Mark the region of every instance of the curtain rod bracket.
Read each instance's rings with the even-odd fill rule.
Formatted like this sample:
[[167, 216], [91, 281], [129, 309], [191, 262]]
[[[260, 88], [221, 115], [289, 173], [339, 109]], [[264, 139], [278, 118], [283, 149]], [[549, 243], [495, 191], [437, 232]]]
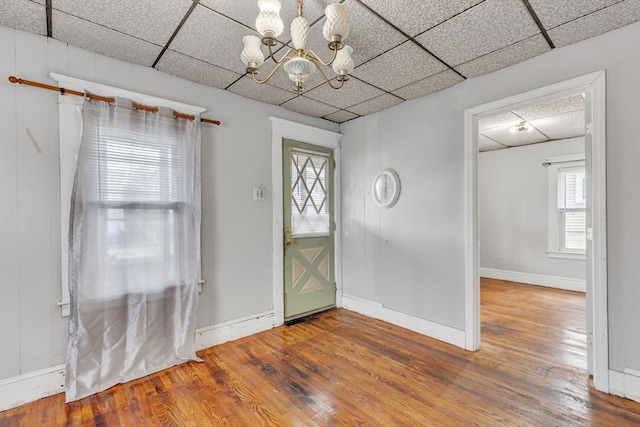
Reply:
[[60, 93], [61, 95], [65, 95], [66, 90], [65, 89], [64, 87], [60, 87]]

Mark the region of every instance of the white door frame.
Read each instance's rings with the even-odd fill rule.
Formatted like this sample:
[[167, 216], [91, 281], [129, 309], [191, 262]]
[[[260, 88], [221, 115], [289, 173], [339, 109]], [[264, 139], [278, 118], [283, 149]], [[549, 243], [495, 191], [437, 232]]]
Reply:
[[[579, 92], [584, 92], [591, 101], [590, 110], [586, 112], [586, 117], [591, 116], [591, 150], [584, 153], [591, 158], [591, 212], [593, 235], [592, 248], [587, 264], [587, 317], [588, 347], [592, 342], [591, 361], [594, 388], [609, 393], [607, 296], [606, 201], [606, 124], [605, 71], [600, 71], [465, 110], [465, 333], [466, 337], [465, 348], [469, 350], [476, 350], [480, 348], [480, 301], [479, 268], [478, 207], [477, 164], [478, 158], [478, 119], [489, 115], [535, 103], [541, 103]], [[588, 143], [584, 149], [588, 150]]]
[[274, 325], [278, 326], [284, 324], [284, 265], [283, 242], [283, 209], [282, 142], [283, 138], [316, 145], [333, 149], [336, 166], [334, 173], [334, 215], [336, 226], [334, 234], [334, 261], [336, 288], [336, 307], [342, 307], [341, 258], [341, 186], [340, 163], [340, 140], [342, 134], [274, 117], [270, 117], [272, 124], [272, 163], [273, 215], [273, 283]]

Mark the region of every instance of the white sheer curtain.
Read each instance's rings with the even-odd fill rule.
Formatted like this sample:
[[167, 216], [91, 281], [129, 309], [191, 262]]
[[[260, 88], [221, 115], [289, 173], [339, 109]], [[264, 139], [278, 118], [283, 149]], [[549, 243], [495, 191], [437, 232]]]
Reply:
[[94, 100], [85, 102], [83, 108], [83, 132], [74, 184], [70, 219], [69, 280], [71, 314], [69, 324], [66, 370], [66, 401], [73, 401], [123, 382], [144, 376], [188, 360], [197, 360], [194, 344], [198, 298], [197, 284], [200, 241], [200, 120], [176, 119], [168, 115], [131, 109], [131, 101], [119, 101], [114, 105]]

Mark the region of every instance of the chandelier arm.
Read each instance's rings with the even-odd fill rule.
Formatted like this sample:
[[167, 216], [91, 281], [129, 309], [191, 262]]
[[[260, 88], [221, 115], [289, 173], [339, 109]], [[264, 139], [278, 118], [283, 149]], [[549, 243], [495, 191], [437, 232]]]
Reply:
[[[269, 81], [271, 78], [280, 67], [285, 63], [284, 60], [287, 57], [283, 57], [280, 62], [278, 62], [276, 66], [263, 81], [256, 78], [257, 71], [256, 73], [250, 73], [254, 81], [259, 84], [263, 84]], [[287, 58], [290, 59], [292, 58]]]
[[305, 57], [318, 62], [325, 66], [331, 66], [336, 58], [338, 53], [338, 49], [334, 49], [333, 51], [333, 55], [330, 61], [326, 62], [323, 61], [313, 50], [309, 49], [309, 50], [305, 51], [304, 56]]
[[334, 86], [328, 78], [316, 60], [312, 58], [308, 59], [314, 64], [316, 68], [320, 73], [323, 77], [325, 81], [331, 88], [336, 89], [340, 89], [344, 84], [344, 80], [339, 80], [340, 84], [338, 86]]
[[292, 51], [296, 51], [292, 48], [289, 48], [286, 53], [282, 56], [280, 60], [276, 60], [276, 59], [272, 50], [272, 46], [268, 45], [269, 53], [272, 60], [278, 65], [282, 64], [285, 60], [292, 59], [288, 56]]

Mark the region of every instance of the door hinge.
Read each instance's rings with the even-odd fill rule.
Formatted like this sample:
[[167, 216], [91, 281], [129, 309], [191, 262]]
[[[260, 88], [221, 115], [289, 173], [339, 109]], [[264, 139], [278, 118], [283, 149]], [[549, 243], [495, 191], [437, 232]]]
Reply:
[[333, 164], [333, 168], [335, 171], [336, 167], [336, 163], [335, 159], [332, 160]]

